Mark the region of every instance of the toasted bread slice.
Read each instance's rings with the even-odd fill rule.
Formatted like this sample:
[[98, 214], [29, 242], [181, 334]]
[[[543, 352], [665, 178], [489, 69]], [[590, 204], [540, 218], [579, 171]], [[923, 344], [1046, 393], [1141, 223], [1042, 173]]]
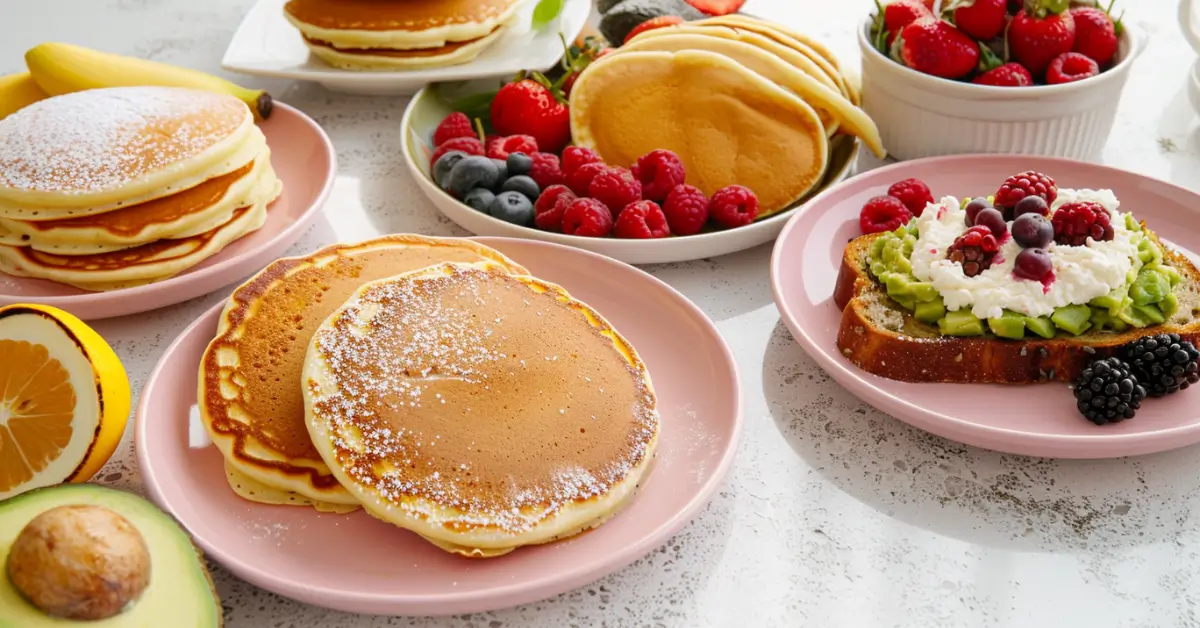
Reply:
[[920, 322], [887, 295], [886, 289], [871, 277], [868, 272], [870, 244], [883, 234], [862, 236], [850, 242], [845, 249], [834, 296], [835, 303], [844, 311], [836, 343], [844, 356], [858, 368], [889, 379], [910, 382], [982, 383], [1025, 384], [1050, 381], [1070, 382], [1075, 380], [1088, 362], [1095, 358], [1113, 355], [1123, 345], [1143, 336], [1175, 332], [1187, 340], [1200, 345], [1200, 270], [1187, 258], [1163, 245], [1155, 234], [1146, 229], [1146, 234], [1163, 248], [1165, 260], [1183, 275], [1184, 279], [1175, 289], [1180, 304], [1179, 311], [1164, 324], [1119, 333], [1110, 331], [1090, 332], [1076, 337], [1062, 331], [1053, 339], [1028, 338], [1018, 341], [999, 338], [989, 333], [978, 337], [953, 337], [941, 335], [937, 327]]

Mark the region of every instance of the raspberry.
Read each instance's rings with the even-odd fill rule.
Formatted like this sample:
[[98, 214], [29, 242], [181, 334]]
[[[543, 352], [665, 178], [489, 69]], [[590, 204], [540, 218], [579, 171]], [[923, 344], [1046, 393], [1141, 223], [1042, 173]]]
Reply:
[[542, 152], [536, 152], [529, 155], [534, 160], [529, 175], [538, 185], [543, 190], [553, 185], [564, 183], [564, 176], [561, 170], [559, 158], [554, 154]]
[[759, 202], [757, 197], [750, 189], [737, 185], [732, 185], [721, 189], [714, 193], [709, 202], [709, 215], [720, 227], [731, 228], [747, 225], [754, 221], [759, 211]]
[[1029, 171], [1010, 177], [1004, 182], [995, 195], [994, 207], [1001, 210], [1006, 220], [1012, 220], [1015, 204], [1027, 196], [1035, 195], [1043, 198], [1048, 204], [1052, 204], [1057, 197], [1058, 190], [1053, 179], [1047, 175], [1032, 171]]
[[494, 159], [506, 160], [510, 153], [516, 152], [520, 152], [528, 155], [532, 155], [538, 152], [538, 148], [536, 139], [528, 135], [514, 135], [512, 136], [498, 138], [493, 142], [489, 143], [486, 147], [487, 157]]
[[478, 139], [476, 132], [472, 125], [471, 120], [464, 114], [460, 112], [455, 112], [446, 117], [438, 126], [433, 135], [433, 145], [437, 147], [452, 139], [459, 138], [471, 138]]
[[1091, 202], [1068, 203], [1060, 207], [1052, 214], [1051, 221], [1054, 229], [1055, 241], [1058, 245], [1085, 246], [1089, 237], [1096, 241], [1112, 241], [1115, 236], [1108, 211], [1098, 203]]
[[927, 184], [918, 179], [911, 178], [893, 184], [888, 190], [887, 194], [900, 200], [914, 216], [920, 216], [928, 204], [933, 202], [934, 198]]
[[668, 195], [662, 207], [672, 233], [682, 236], [696, 234], [702, 229], [708, 220], [709, 215], [708, 200], [702, 191], [693, 186], [684, 184], [676, 186]]
[[601, 162], [591, 162], [580, 166], [572, 173], [566, 175], [567, 184], [576, 194], [585, 196], [588, 194], [591, 182], [595, 176], [607, 169], [609, 167]]
[[578, 197], [566, 185], [556, 184], [545, 189], [534, 204], [535, 214], [534, 221], [537, 227], [544, 230], [557, 232], [562, 230], [562, 218], [567, 206]]
[[1081, 53], [1075, 52], [1069, 52], [1061, 55], [1052, 61], [1046, 73], [1046, 84], [1060, 84], [1073, 82], [1093, 77], [1099, 74], [1099, 65], [1091, 58]]
[[619, 238], [639, 239], [662, 238], [672, 235], [667, 220], [660, 206], [652, 201], [645, 200], [632, 203], [623, 209], [616, 219], [613, 234]]
[[657, 202], [662, 202], [671, 190], [685, 181], [685, 169], [679, 157], [674, 153], [668, 150], [655, 150], [639, 158], [632, 168], [632, 173], [642, 184], [644, 197]]
[[900, 200], [890, 196], [879, 196], [871, 199], [861, 208], [859, 220], [861, 230], [864, 235], [868, 234], [893, 231], [913, 218], [912, 214]]
[[562, 158], [562, 170], [564, 174], [568, 179], [583, 165], [590, 163], [602, 162], [601, 157], [594, 151], [587, 148], [576, 146], [569, 146], [563, 151]]
[[593, 198], [578, 198], [568, 205], [562, 217], [562, 226], [563, 234], [596, 237], [603, 237], [609, 235], [613, 227], [613, 215], [605, 204]]
[[629, 170], [617, 167], [609, 167], [597, 174], [589, 184], [588, 195], [604, 203], [612, 212], [615, 216], [628, 205], [642, 199], [642, 186]]
[[477, 155], [482, 156], [485, 154], [483, 145], [477, 137], [461, 137], [452, 139], [438, 146], [431, 156], [430, 165], [434, 164], [444, 154], [451, 151], [456, 150], [462, 151], [468, 155]]
[[974, 277], [991, 267], [999, 248], [999, 243], [988, 227], [976, 226], [970, 228], [962, 235], [957, 238], [948, 250], [948, 260], [961, 263], [965, 276]]

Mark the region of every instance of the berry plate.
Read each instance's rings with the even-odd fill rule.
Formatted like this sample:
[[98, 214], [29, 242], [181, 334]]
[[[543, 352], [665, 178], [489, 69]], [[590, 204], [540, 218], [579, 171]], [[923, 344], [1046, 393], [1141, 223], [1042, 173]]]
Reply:
[[[452, 110], [439, 96], [437, 86], [425, 88], [415, 95], [409, 104], [402, 121], [405, 160], [420, 189], [442, 213], [463, 228], [477, 235], [513, 237], [552, 242], [589, 250], [632, 264], [647, 264], [677, 262], [719, 256], [759, 246], [774, 239], [797, 208], [813, 196], [802, 199], [785, 211], [743, 227], [688, 236], [644, 240], [588, 237], [562, 234], [509, 223], [475, 210], [453, 198], [434, 183], [430, 175], [429, 161], [434, 149], [430, 141], [437, 126]], [[859, 152], [860, 141], [852, 137], [840, 136], [832, 142], [833, 152], [826, 178], [814, 193], [847, 178]], [[457, 97], [497, 87], [501, 83], [494, 81], [474, 81], [455, 88]]]
[[1196, 261], [1200, 246], [1200, 195], [1158, 180], [1104, 166], [1056, 158], [1003, 155], [974, 155], [933, 158], [904, 162], [868, 172], [837, 185], [810, 201], [804, 211], [791, 218], [776, 242], [771, 263], [771, 278], [775, 300], [783, 319], [802, 348], [839, 383], [870, 404], [914, 426], [940, 436], [978, 447], [1026, 455], [1065, 458], [1105, 458], [1155, 453], [1200, 442], [1200, 390], [1188, 390], [1164, 399], [1147, 399], [1133, 419], [1100, 428], [1078, 414], [1072, 392], [1066, 384], [1038, 384], [1021, 387], [965, 384], [917, 384], [894, 381], [860, 371], [842, 356], [835, 342], [842, 313], [832, 301], [844, 245], [859, 234], [858, 211], [869, 198], [886, 193], [891, 183], [914, 176], [928, 183], [935, 196], [985, 196], [993, 193], [1008, 176], [1031, 169], [1051, 175], [1062, 188], [1113, 190], [1125, 211], [1131, 211], [1173, 247]]
[[539, 31], [532, 31], [530, 25], [535, 1], [525, 1], [513, 27], [472, 61], [458, 65], [397, 71], [351, 71], [334, 68], [311, 56], [300, 33], [284, 16], [285, 0], [259, 0], [248, 12], [229, 44], [221, 62], [225, 70], [258, 76], [313, 81], [334, 92], [377, 95], [410, 95], [431, 82], [514, 75], [524, 68], [548, 69], [558, 63], [563, 51], [560, 34], [570, 42], [582, 31], [591, 10], [590, 0], [567, 0], [557, 20]]

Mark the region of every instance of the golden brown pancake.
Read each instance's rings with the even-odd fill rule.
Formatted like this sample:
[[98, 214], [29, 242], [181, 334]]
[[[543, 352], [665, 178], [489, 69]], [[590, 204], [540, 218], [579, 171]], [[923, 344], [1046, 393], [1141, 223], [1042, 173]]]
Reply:
[[350, 245], [334, 245], [302, 257], [281, 259], [270, 265], [231, 294], [222, 316], [218, 332], [206, 351], [200, 367], [199, 395], [201, 415], [209, 434], [232, 466], [254, 480], [278, 489], [294, 492], [311, 500], [338, 504], [357, 503], [336, 481], [313, 446], [305, 426], [300, 380], [306, 348], [317, 327], [364, 283], [446, 261], [494, 260], [515, 272], [526, 273], [523, 268], [492, 249], [461, 239], [397, 235]]
[[309, 434], [331, 471], [373, 515], [424, 536], [450, 552], [474, 547], [482, 557], [515, 547], [552, 541], [600, 525], [628, 500], [649, 467], [657, 441], [659, 420], [649, 373], [634, 349], [600, 314], [559, 287], [528, 276], [513, 275], [496, 263], [446, 263], [367, 284], [322, 324], [309, 345], [303, 379]]
[[188, 89], [160, 87], [124, 87], [81, 91], [40, 101], [0, 121], [0, 215], [15, 220], [55, 219], [102, 213], [127, 204], [164, 196], [245, 164], [244, 160], [216, 173], [251, 137], [254, 126], [250, 108], [232, 96]]
[[[699, 50], [685, 50], [676, 52], [642, 51], [619, 52], [596, 61], [581, 75], [570, 93], [571, 132], [577, 144], [596, 150], [607, 164], [628, 167], [640, 156], [657, 149], [668, 149], [678, 154], [687, 169], [688, 181], [709, 195], [728, 185], [741, 185], [753, 190], [760, 202], [760, 218], [784, 210], [812, 190], [823, 179], [829, 158], [827, 134], [815, 110], [799, 97], [723, 55]], [[654, 117], [645, 116], [646, 111], [658, 112]]]
[[[403, 58], [440, 57], [451, 55], [463, 48], [479, 42], [482, 38], [451, 42], [441, 46], [428, 48], [404, 49], [370, 48], [343, 48], [328, 42], [304, 36], [305, 41], [311, 46], [318, 46], [330, 48], [339, 53], [351, 55], [364, 55]], [[498, 27], [491, 32], [494, 33], [501, 29]]]
[[335, 30], [393, 31], [424, 31], [448, 26], [478, 24], [504, 16], [516, 4], [516, 0], [290, 0], [285, 6], [285, 11], [296, 20], [321, 28]]

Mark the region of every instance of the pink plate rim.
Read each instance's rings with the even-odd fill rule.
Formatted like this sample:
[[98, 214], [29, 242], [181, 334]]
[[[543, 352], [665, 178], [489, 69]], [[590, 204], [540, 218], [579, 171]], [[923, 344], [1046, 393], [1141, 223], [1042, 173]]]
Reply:
[[[1051, 171], [1057, 166], [1090, 169], [1116, 177], [1132, 177], [1194, 198], [1200, 208], [1200, 194], [1178, 185], [1153, 177], [1105, 165], [1063, 158], [1002, 153], [939, 156], [899, 162], [864, 172], [826, 190], [808, 202], [785, 225], [773, 249], [770, 264], [770, 278], [773, 297], [782, 318], [798, 343], [835, 381], [880, 410], [923, 430], [973, 446], [1016, 454], [1081, 459], [1121, 457], [1159, 452], [1190, 444], [1191, 440], [1175, 445], [1163, 444], [1169, 437], [1200, 434], [1200, 423], [1131, 434], [1109, 434], [1101, 433], [1081, 435], [1039, 434], [981, 424], [927, 409], [890, 392], [888, 388], [890, 379], [868, 377], [840, 356], [831, 354], [814, 339], [802, 324], [784, 296], [782, 262], [783, 252], [791, 234], [814, 208], [819, 207], [825, 199], [847, 188], [898, 180], [905, 177], [902, 173], [917, 168], [934, 169], [945, 163], [967, 164], [1017, 158], [1029, 162], [1029, 169]], [[1089, 453], [1080, 447], [1106, 445], [1110, 451], [1119, 445], [1125, 453]]]
[[[683, 306], [717, 343], [733, 378], [733, 399], [735, 410], [730, 438], [714, 470], [686, 506], [635, 543], [595, 561], [589, 561], [567, 573], [548, 573], [542, 578], [463, 594], [451, 592], [431, 595], [389, 594], [372, 594], [356, 592], [331, 592], [325, 588], [308, 585], [298, 577], [269, 573], [222, 550], [209, 540], [192, 536], [196, 544], [206, 553], [241, 579], [290, 598], [320, 605], [322, 600], [336, 600], [337, 605], [329, 607], [344, 610], [359, 606], [387, 603], [394, 606], [427, 606], [434, 604], [453, 606], [451, 614], [481, 612], [535, 602], [573, 590], [626, 567], [649, 553], [677, 534], [699, 514], [728, 476], [739, 449], [744, 422], [743, 394], [739, 368], [732, 351], [713, 321], [687, 297], [663, 281], [636, 267], [596, 253], [563, 245], [516, 238], [474, 236], [467, 238], [488, 245], [511, 243], [515, 245], [548, 249], [560, 254], [579, 255], [591, 258], [596, 262], [626, 266]], [[146, 442], [149, 391], [156, 388], [170, 359], [198, 327], [214, 324], [225, 303], [221, 302], [208, 309], [182, 331], [165, 350], [146, 381], [137, 404], [134, 425], [135, 453], [144, 484], [152, 501], [169, 513], [162, 487], [154, 475], [154, 464], [142, 444]]]
[[[158, 293], [190, 283], [208, 283], [217, 282], [217, 287], [227, 285], [237, 280], [235, 269], [255, 253], [252, 251], [220, 260], [211, 265], [194, 269], [159, 282], [107, 292], [78, 294], [65, 296], [40, 296], [23, 299], [0, 295], [0, 303], [16, 303], [27, 300], [72, 311], [78, 316], [79, 308], [101, 302], [116, 301], [137, 303], [141, 297]], [[285, 248], [293, 243], [311, 226], [313, 217], [318, 213], [331, 193], [337, 175], [337, 155], [331, 140], [322, 128], [308, 115], [296, 108], [280, 101], [273, 101], [276, 116], [281, 111], [296, 118], [310, 129], [321, 145], [330, 165], [319, 193], [309, 207], [291, 223], [263, 244], [262, 248], [278, 247]], [[173, 298], [162, 304], [147, 308], [120, 309], [122, 313], [96, 318], [107, 318], [135, 314], [182, 302], [205, 294], [191, 294], [183, 290], [180, 298]], [[229, 276], [228, 280], [222, 281], [217, 279], [222, 276]], [[88, 319], [85, 312], [81, 318]]]

